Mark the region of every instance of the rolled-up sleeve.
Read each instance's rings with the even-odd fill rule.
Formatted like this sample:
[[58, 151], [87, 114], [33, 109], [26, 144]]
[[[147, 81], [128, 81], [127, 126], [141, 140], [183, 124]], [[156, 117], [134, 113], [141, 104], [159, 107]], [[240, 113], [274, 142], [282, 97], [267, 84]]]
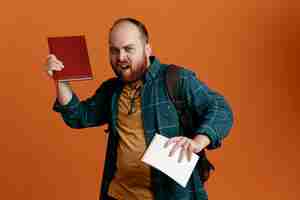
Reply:
[[58, 100], [56, 97], [56, 99], [53, 106], [53, 110], [56, 112], [63, 113], [67, 113], [71, 111], [73, 109], [77, 107], [80, 102], [79, 101], [78, 97], [73, 93], [70, 102], [67, 102], [69, 103], [65, 105], [61, 105]]

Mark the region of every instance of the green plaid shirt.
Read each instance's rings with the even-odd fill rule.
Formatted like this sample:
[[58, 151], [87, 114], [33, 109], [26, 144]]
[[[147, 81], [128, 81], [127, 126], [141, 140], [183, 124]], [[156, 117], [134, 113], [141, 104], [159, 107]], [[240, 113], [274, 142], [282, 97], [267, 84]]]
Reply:
[[[233, 122], [233, 117], [231, 109], [224, 97], [207, 87], [204, 83], [197, 79], [195, 75], [191, 70], [184, 69], [179, 72], [180, 80], [177, 84], [185, 100], [184, 104], [191, 113], [193, 117], [193, 128], [187, 132], [182, 131], [178, 118], [176, 109], [171, 100], [169, 99], [165, 82], [165, 73], [168, 65], [162, 64], [156, 58], [151, 57], [152, 63], [144, 77], [144, 83], [142, 91], [142, 115], [146, 145], [149, 145], [151, 140], [155, 133], [159, 133], [169, 138], [180, 135], [185, 135], [191, 138], [198, 134], [205, 134], [210, 138], [211, 142], [207, 149], [214, 149], [220, 147], [223, 138], [228, 134]], [[116, 128], [116, 123], [118, 103], [118, 99], [123, 87], [123, 82], [117, 78], [113, 78], [106, 81], [96, 90], [95, 94], [86, 100], [80, 101], [74, 93], [71, 100], [67, 105], [61, 106], [56, 99], [53, 107], [54, 111], [60, 112], [66, 124], [73, 128], [84, 128], [98, 126], [105, 124], [109, 124], [109, 134], [104, 171], [102, 180], [100, 200], [104, 200], [108, 190], [109, 184], [113, 177], [116, 170], [117, 147], [119, 137]], [[186, 188], [183, 188], [163, 173], [151, 167], [151, 175], [152, 189], [156, 200], [203, 200], [207, 199], [207, 194], [203, 187], [197, 170], [194, 170]]]

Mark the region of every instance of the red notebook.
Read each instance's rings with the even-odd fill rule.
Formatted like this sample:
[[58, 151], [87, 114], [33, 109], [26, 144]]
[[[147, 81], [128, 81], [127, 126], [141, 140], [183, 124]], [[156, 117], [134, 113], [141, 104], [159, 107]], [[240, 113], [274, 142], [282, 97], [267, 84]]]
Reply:
[[55, 71], [53, 75], [53, 79], [60, 81], [66, 81], [83, 80], [92, 79], [93, 77], [89, 60], [87, 48], [86, 41], [84, 36], [69, 36], [67, 37], [49, 37], [48, 42], [50, 54], [54, 54], [59, 60], [63, 62], [64, 66], [63, 71]]

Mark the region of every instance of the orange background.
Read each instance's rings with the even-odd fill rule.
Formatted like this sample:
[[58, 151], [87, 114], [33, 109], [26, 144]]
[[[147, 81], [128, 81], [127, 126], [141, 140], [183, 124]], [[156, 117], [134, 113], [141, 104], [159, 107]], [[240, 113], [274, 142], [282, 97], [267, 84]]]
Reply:
[[299, 1], [259, 0], [176, 1], [172, 0], [142, 2], [137, 0], [108, 1], [36, 1], [32, 0], [22, 1], [10, 0], [1, 3], [0, 26], [1, 88], [0, 193], [0, 199], [47, 200], [96, 200], [98, 197], [104, 157], [105, 141], [104, 128], [94, 128], [82, 130], [75, 130], [68, 128], [57, 114], [51, 110], [55, 95], [54, 85], [43, 72], [43, 65], [48, 52], [46, 37], [51, 36], [86, 35], [91, 62], [96, 80], [73, 83], [74, 90], [82, 99], [91, 95], [102, 81], [113, 75], [107, 56], [107, 33], [113, 21], [120, 17], [131, 16], [142, 20], [148, 27], [154, 52], [162, 62], [184, 65], [195, 71], [203, 81], [224, 94], [232, 105], [235, 115], [235, 123], [230, 136], [225, 140], [222, 148], [208, 153], [218, 169], [207, 184], [210, 199], [254, 200], [252, 199], [293, 200], [299, 199], [299, 138], [299, 108], [297, 104], [300, 99], [297, 78], [300, 61], [298, 53], [300, 45], [300, 30]]

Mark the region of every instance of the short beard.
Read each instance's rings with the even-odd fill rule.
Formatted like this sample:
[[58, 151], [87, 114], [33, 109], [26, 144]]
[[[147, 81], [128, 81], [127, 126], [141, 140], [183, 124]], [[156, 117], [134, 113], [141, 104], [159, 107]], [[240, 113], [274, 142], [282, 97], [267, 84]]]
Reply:
[[[145, 53], [144, 56], [143, 60], [139, 63], [138, 62], [136, 68], [135, 66], [135, 71], [132, 71], [130, 76], [129, 79], [130, 80], [125, 80], [121, 71], [123, 70], [119, 70], [118, 67], [113, 67], [112, 67], [115, 74], [124, 82], [128, 83], [132, 83], [142, 79], [146, 72], [148, 67], [148, 59]], [[112, 63], [110, 64], [113, 66]]]

